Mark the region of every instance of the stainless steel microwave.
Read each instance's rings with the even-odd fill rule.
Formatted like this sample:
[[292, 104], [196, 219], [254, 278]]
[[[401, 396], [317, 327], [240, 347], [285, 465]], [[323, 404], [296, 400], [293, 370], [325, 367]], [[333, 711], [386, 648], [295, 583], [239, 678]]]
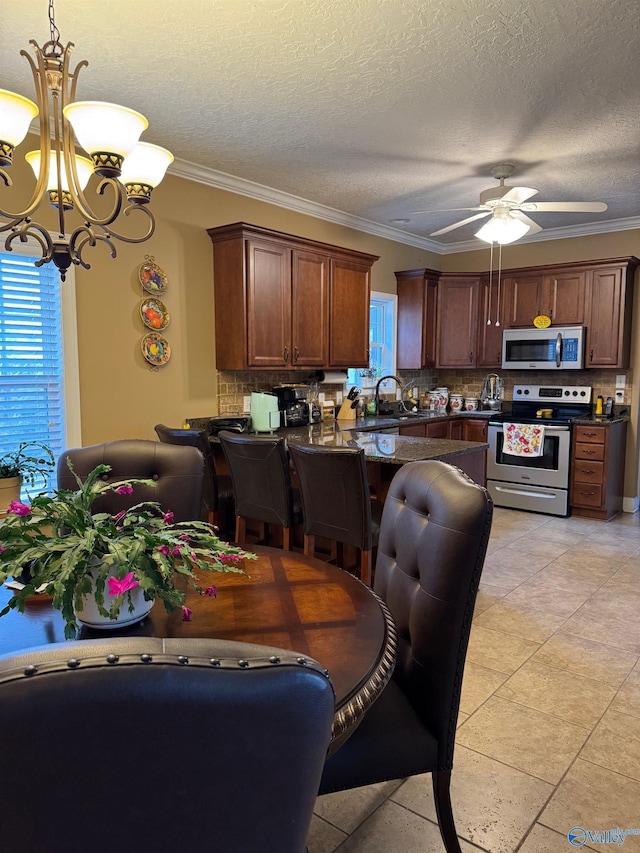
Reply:
[[585, 326], [561, 327], [557, 326], [544, 329], [505, 329], [503, 333], [502, 368], [507, 369], [532, 370], [578, 370], [584, 367]]

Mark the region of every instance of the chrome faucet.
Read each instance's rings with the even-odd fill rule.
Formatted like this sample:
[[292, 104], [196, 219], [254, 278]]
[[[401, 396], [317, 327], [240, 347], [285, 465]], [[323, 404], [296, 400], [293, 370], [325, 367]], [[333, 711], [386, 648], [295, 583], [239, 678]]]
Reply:
[[[393, 379], [398, 385], [402, 391], [405, 388], [402, 382], [396, 375], [388, 375], [380, 378], [376, 385], [375, 394], [376, 414], [380, 414], [380, 400], [379, 396], [381, 383], [388, 379]], [[403, 411], [407, 412], [408, 410], [402, 398], [400, 402]]]

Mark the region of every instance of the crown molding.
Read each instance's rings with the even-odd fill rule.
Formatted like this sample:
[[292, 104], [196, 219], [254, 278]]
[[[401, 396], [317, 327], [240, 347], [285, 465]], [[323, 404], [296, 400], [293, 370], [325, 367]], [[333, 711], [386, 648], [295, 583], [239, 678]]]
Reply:
[[[488, 248], [489, 244], [477, 239], [445, 244], [389, 226], [371, 221], [270, 187], [183, 160], [176, 159], [169, 168], [169, 173], [182, 178], [241, 195], [311, 216], [414, 247], [427, 250], [439, 255], [446, 255]], [[573, 226], [547, 229], [516, 241], [522, 243], [554, 240], [627, 230], [640, 229], [640, 216], [628, 218], [589, 223]]]
[[340, 211], [270, 187], [186, 161], [176, 159], [167, 170], [170, 174], [223, 190], [231, 192], [351, 228], [438, 254], [442, 253], [442, 245], [432, 240]]

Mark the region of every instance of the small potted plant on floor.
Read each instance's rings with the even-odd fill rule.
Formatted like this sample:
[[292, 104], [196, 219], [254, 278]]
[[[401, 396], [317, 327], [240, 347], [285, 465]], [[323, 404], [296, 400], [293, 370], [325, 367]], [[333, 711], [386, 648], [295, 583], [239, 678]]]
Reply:
[[53, 454], [49, 447], [39, 442], [31, 442], [25, 441], [20, 443], [16, 450], [7, 452], [0, 457], [0, 513], [5, 512], [11, 501], [19, 500], [22, 486], [25, 481], [31, 486], [35, 485], [37, 479], [41, 477], [46, 480], [53, 470], [55, 462]]
[[25, 579], [24, 569], [30, 573], [25, 584], [0, 612], [0, 617], [14, 608], [24, 611], [27, 598], [39, 591], [51, 594], [53, 606], [61, 611], [65, 621], [65, 638], [76, 637], [79, 622], [97, 628], [114, 628], [138, 621], [148, 613], [156, 599], [160, 599], [168, 612], [181, 607], [183, 619], [190, 622], [191, 612], [185, 605], [185, 588], [189, 585], [204, 595], [215, 596], [216, 587], [208, 583], [201, 585], [201, 576], [213, 572], [243, 573], [242, 562], [257, 557], [219, 539], [211, 525], [200, 521], [174, 523], [172, 511], [164, 511], [157, 502], [144, 501], [114, 515], [105, 512], [92, 514], [91, 507], [97, 497], [111, 490], [119, 494], [134, 494], [137, 484], [154, 485], [152, 480], [129, 479], [106, 484], [100, 477], [111, 468], [100, 464], [82, 481], [67, 462], [77, 481], [78, 491], [58, 490], [49, 495], [39, 494], [28, 504], [15, 501], [9, 505], [6, 518], [0, 526], [0, 584], [10, 577]]

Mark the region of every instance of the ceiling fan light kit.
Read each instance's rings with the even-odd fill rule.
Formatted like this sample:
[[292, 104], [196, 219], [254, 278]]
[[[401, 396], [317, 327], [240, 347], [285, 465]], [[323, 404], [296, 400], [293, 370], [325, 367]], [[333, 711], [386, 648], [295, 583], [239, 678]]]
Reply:
[[[71, 263], [89, 268], [82, 256], [83, 248], [102, 240], [109, 248], [111, 257], [116, 257], [115, 240], [136, 244], [146, 241], [155, 231], [155, 218], [147, 206], [153, 188], [161, 181], [174, 156], [165, 148], [137, 141], [149, 122], [139, 113], [115, 104], [74, 100], [79, 70], [88, 64], [84, 59], [71, 72], [70, 58], [74, 45], [70, 42], [63, 48], [54, 18], [53, 0], [49, 0], [50, 40], [41, 49], [33, 39], [30, 43], [35, 59], [26, 51], [20, 51], [31, 67], [38, 104], [12, 92], [0, 90], [0, 179], [8, 188], [13, 182], [5, 170], [12, 165], [14, 150], [26, 137], [31, 121], [40, 116], [40, 148], [25, 155], [36, 176], [36, 185], [28, 205], [23, 211], [14, 213], [0, 209], [0, 233], [9, 232], [3, 247], [10, 252], [15, 239], [25, 243], [30, 238], [38, 244], [41, 254], [36, 266], [51, 262], [58, 268], [62, 281]], [[99, 177], [96, 193], [102, 196], [108, 188], [113, 196], [110, 210], [100, 217], [93, 209], [83, 190], [93, 173]], [[121, 214], [127, 216], [136, 210], [146, 216], [145, 231], [138, 237], [121, 234], [112, 227]], [[58, 229], [52, 233], [32, 218], [46, 195], [58, 215]], [[75, 211], [83, 222], [68, 233], [65, 213]], [[89, 155], [89, 159], [76, 154], [76, 139]]]
[[[608, 206], [602, 202], [530, 202], [529, 200], [539, 192], [536, 188], [505, 185], [504, 181], [511, 176], [515, 166], [506, 162], [492, 167], [492, 176], [499, 180], [499, 186], [490, 188], [480, 193], [479, 206], [458, 209], [481, 212], [438, 230], [429, 235], [433, 237], [443, 235], [476, 220], [488, 217], [492, 218], [474, 235], [486, 242], [504, 244], [511, 243], [527, 234], [535, 234], [543, 229], [526, 214], [530, 212], [604, 212]], [[418, 211], [415, 213], [426, 213], [430, 211]]]

